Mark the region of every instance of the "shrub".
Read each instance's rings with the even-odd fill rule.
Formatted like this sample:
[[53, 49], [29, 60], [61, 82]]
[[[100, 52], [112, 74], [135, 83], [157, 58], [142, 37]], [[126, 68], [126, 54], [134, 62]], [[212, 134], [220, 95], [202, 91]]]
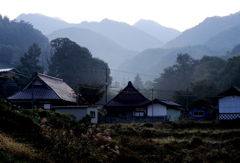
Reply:
[[193, 139], [192, 137], [191, 145], [195, 146], [199, 146], [199, 145], [203, 144], [203, 143], [202, 139], [198, 137], [194, 137]]
[[152, 123], [147, 123], [143, 124], [143, 126], [151, 128], [154, 126]]

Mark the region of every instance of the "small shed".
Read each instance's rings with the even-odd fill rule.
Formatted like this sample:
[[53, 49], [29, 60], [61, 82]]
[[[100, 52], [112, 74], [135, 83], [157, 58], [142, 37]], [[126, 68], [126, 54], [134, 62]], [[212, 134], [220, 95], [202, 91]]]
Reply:
[[192, 118], [193, 118], [198, 121], [199, 120], [206, 118], [209, 114], [209, 111], [207, 109], [198, 107], [193, 107], [195, 108], [190, 108], [189, 111], [189, 117]]
[[84, 116], [89, 115], [91, 118], [91, 123], [98, 123], [98, 109], [102, 108], [99, 106], [53, 106], [55, 107], [51, 108], [57, 112], [62, 113], [68, 113], [72, 114], [76, 116], [76, 120], [81, 120]]

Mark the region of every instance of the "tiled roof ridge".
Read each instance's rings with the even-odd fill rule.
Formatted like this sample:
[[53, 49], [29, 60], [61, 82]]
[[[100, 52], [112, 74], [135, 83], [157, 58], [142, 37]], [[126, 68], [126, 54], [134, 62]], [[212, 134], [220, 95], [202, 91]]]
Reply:
[[1, 72], [5, 72], [13, 70], [15, 68], [3, 68], [5, 69], [0, 69]]
[[43, 76], [48, 78], [58, 80], [63, 81], [63, 79], [55, 77], [50, 76], [45, 74], [39, 73], [36, 74], [42, 76]]

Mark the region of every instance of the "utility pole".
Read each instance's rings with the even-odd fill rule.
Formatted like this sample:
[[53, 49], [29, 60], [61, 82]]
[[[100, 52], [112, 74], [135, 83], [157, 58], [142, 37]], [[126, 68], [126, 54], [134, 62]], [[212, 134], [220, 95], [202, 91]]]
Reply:
[[152, 89], [152, 118], [153, 116], [153, 87]]
[[186, 108], [188, 112], [188, 87], [187, 89], [187, 101]]
[[34, 107], [34, 92], [33, 88], [34, 76], [32, 74], [32, 110]]
[[104, 69], [106, 70], [106, 77], [105, 90], [105, 103], [107, 103], [107, 91], [108, 85], [107, 81], [108, 75], [107, 76], [108, 72], [108, 68]]

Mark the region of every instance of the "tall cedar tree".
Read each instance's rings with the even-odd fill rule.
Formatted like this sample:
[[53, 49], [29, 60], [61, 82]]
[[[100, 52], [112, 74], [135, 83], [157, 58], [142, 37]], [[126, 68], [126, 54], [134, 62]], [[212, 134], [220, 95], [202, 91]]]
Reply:
[[133, 84], [136, 88], [140, 89], [144, 88], [142, 81], [142, 80], [139, 74], [137, 74], [134, 80]]
[[32, 74], [36, 72], [44, 73], [42, 72], [44, 71], [43, 67], [38, 65], [39, 61], [39, 57], [41, 53], [41, 48], [35, 43], [33, 43], [30, 47], [29, 45], [28, 52], [25, 52], [23, 56], [20, 59], [20, 61], [21, 65], [16, 68], [22, 72], [29, 73], [27, 74]]

